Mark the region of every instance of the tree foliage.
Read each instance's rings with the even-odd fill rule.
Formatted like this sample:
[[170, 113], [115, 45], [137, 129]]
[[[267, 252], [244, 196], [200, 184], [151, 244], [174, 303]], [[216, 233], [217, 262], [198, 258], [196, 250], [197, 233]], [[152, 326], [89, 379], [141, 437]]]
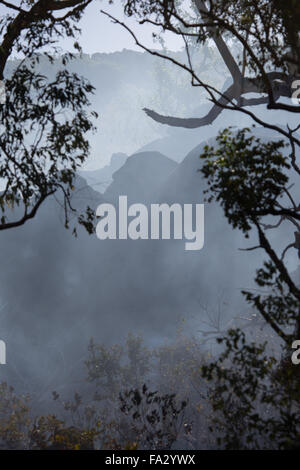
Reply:
[[[38, 72], [36, 67], [39, 61], [41, 52], [45, 54], [51, 64], [58, 49], [56, 43], [59, 38], [68, 36], [75, 39], [74, 46], [80, 52], [80, 48], [75, 38], [79, 30], [77, 24], [90, 1], [75, 0], [59, 1], [35, 1], [21, 0], [18, 6], [7, 2], [1, 2], [6, 8], [7, 13], [0, 18], [0, 76], [5, 82], [5, 99], [0, 108], [1, 131], [0, 136], [0, 177], [4, 187], [0, 197], [1, 214], [0, 231], [22, 225], [35, 216], [43, 202], [52, 195], [61, 193], [65, 214], [65, 226], [69, 225], [70, 213], [77, 214], [71, 203], [71, 195], [74, 188], [76, 171], [88, 157], [90, 148], [88, 138], [89, 133], [96, 129], [93, 123], [96, 113], [88, 112], [89, 96], [95, 90], [89, 82], [77, 74], [68, 72], [66, 63], [74, 57], [70, 53], [61, 58], [61, 68], [53, 79]], [[78, 220], [91, 232], [93, 228], [91, 210], [84, 214], [79, 214]], [[11, 73], [6, 72], [8, 60], [16, 53], [22, 58]]]
[[[149, 52], [173, 63], [190, 74], [192, 85], [204, 89], [213, 106], [209, 113], [201, 118], [182, 118], [170, 116], [163, 116], [152, 110], [145, 109], [146, 113], [157, 122], [178, 127], [195, 128], [210, 124], [219, 116], [223, 109], [235, 110], [248, 115], [263, 125], [256, 115], [247, 108], [265, 103], [269, 109], [278, 109], [299, 113], [300, 107], [285, 102], [282, 98], [292, 97], [292, 85], [299, 73], [299, 7], [294, 0], [283, 2], [260, 0], [241, 0], [234, 2], [226, 0], [194, 0], [190, 9], [183, 1], [145, 0], [128, 0], [125, 5], [125, 12], [128, 17], [135, 17], [140, 24], [149, 23], [159, 36], [167, 31], [181, 37], [186, 50], [186, 61], [180, 61], [163, 52], [155, 51], [144, 45], [126, 23], [119, 20], [106, 13], [109, 17], [127, 29], [138, 45]], [[190, 49], [191, 38], [201, 45], [207, 45], [208, 41], [213, 41], [224, 62], [231, 77], [230, 85], [224, 90], [217, 89], [215, 85], [203, 79], [196, 60]], [[235, 58], [228, 45], [232, 41], [237, 45], [238, 53]], [[245, 97], [251, 92], [259, 95], [252, 98]]]

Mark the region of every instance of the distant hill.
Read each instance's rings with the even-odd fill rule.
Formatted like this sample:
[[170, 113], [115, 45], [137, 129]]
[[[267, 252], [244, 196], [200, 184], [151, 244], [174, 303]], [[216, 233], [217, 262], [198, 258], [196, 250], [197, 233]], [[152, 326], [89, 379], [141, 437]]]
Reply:
[[113, 181], [104, 193], [104, 197], [108, 200], [116, 202], [120, 195], [127, 195], [129, 201], [140, 202], [150, 202], [156, 199], [158, 190], [178, 165], [174, 161], [159, 152], [142, 152], [133, 155], [128, 158], [123, 166], [113, 174]]
[[103, 167], [97, 170], [92, 170], [88, 171], [80, 170], [79, 173], [87, 182], [90, 186], [101, 193], [103, 193], [108, 186], [112, 183], [112, 177], [115, 171], [117, 171], [125, 162], [128, 157], [125, 153], [116, 153], [111, 156], [110, 164]]
[[[2, 232], [0, 258], [3, 268], [0, 272], [0, 298], [4, 307], [0, 312], [1, 337], [9, 346], [10, 368], [3, 370], [3, 379], [42, 396], [41, 384], [46, 383], [45, 392], [71, 382], [68, 377], [78, 375], [78, 369], [83, 368], [88, 341], [92, 337], [98, 342], [112, 344], [123, 341], [128, 332], [141, 332], [153, 345], [175, 334], [180, 316], [192, 320], [195, 335], [207, 308], [209, 312], [221, 311], [223, 317], [243, 312], [247, 306], [241, 302], [240, 289], [253, 287], [253, 275], [264, 259], [261, 252], [242, 252], [237, 249], [258, 244], [254, 235], [246, 242], [243, 236], [229, 227], [222, 210], [217, 204], [205, 204], [205, 235], [204, 248], [200, 251], [185, 251], [183, 240], [98, 240], [95, 235], [90, 236], [81, 228], [76, 239], [63, 227], [63, 209], [52, 197], [42, 207], [36, 218], [20, 228]], [[199, 170], [201, 166], [200, 154], [207, 139], [189, 152], [179, 164], [159, 152], [143, 152], [131, 155], [113, 175], [113, 181], [103, 194], [90, 187], [85, 179], [78, 176], [71, 204], [81, 209], [88, 205], [95, 209], [102, 202], [116, 202], [119, 195], [128, 195], [129, 202], [164, 203], [203, 203], [206, 183]], [[270, 234], [275, 244], [287, 242], [291, 232], [277, 230]], [[111, 166], [120, 164], [125, 155], [113, 159]], [[264, 131], [257, 130], [260, 136], [272, 137]], [[215, 140], [211, 138], [208, 143], [214, 144]]]

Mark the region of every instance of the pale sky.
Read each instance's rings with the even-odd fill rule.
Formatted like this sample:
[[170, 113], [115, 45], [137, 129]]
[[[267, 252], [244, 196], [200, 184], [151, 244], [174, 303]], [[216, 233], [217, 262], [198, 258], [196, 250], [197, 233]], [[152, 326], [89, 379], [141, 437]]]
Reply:
[[[131, 35], [120, 25], [112, 23], [110, 19], [100, 12], [101, 9], [124, 22], [132, 29], [142, 43], [148, 47], [159, 49], [161, 44], [152, 40], [152, 31], [159, 32], [154, 26], [145, 24], [140, 26], [134, 18], [130, 19], [124, 15], [123, 4], [123, 0], [114, 0], [113, 5], [109, 4], [109, 0], [94, 0], [86, 9], [82, 19], [79, 24], [83, 34], [79, 37], [79, 41], [83, 49], [84, 53], [91, 54], [98, 52], [103, 52], [107, 53], [117, 51], [122, 51], [123, 49], [142, 50], [135, 43]], [[182, 39], [171, 33], [165, 33], [164, 38], [167, 49], [176, 51], [182, 49], [184, 45]], [[73, 40], [67, 39], [58, 41], [64, 51], [73, 50]], [[11, 9], [0, 5], [0, 15], [12, 13]], [[13, 5], [20, 6], [20, 0], [16, 1], [10, 0]]]
[[[79, 41], [85, 53], [92, 54], [96, 52], [108, 52], [121, 51], [125, 48], [126, 49], [142, 50], [134, 44], [134, 40], [126, 30], [121, 26], [117, 24], [113, 24], [110, 19], [100, 13], [101, 9], [106, 11], [112, 15], [128, 24], [143, 43], [149, 47], [155, 48], [159, 48], [159, 43], [153, 42], [152, 35], [153, 27], [148, 25], [139, 26], [135, 19], [130, 19], [124, 16], [121, 0], [115, 0], [114, 4], [110, 5], [108, 0], [95, 0], [92, 4], [88, 6], [80, 23], [82, 34]], [[170, 33], [169, 36], [165, 35], [168, 49], [173, 50], [180, 50], [183, 46], [182, 40]], [[69, 49], [73, 42], [67, 41], [61, 42], [64, 49]]]

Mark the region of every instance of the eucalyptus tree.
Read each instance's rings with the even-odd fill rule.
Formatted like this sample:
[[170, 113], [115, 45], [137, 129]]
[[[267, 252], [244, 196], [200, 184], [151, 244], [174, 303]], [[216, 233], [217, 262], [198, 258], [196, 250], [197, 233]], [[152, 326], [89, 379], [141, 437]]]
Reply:
[[[68, 61], [75, 57], [72, 53], [61, 55], [59, 47], [59, 40], [67, 37], [74, 41], [74, 52], [80, 52], [77, 36], [80, 31], [78, 24], [86, 8], [93, 0], [19, 0], [18, 2], [0, 1], [1, 14], [0, 21], [0, 78], [2, 85], [2, 103], [0, 107], [0, 176], [2, 184], [2, 191], [0, 195], [1, 216], [0, 221], [0, 231], [20, 226], [34, 217], [44, 202], [51, 196], [60, 192], [65, 214], [65, 225], [68, 226], [71, 212], [91, 232], [93, 228], [93, 213], [89, 207], [84, 214], [77, 214], [71, 203], [71, 196], [74, 185], [76, 172], [89, 155], [90, 146], [87, 135], [95, 130], [96, 113], [89, 111], [89, 97], [94, 91], [93, 86], [85, 79], [67, 70]], [[52, 79], [38, 71], [38, 64], [42, 57], [48, 59], [51, 65], [56, 60], [61, 62], [61, 66]]]

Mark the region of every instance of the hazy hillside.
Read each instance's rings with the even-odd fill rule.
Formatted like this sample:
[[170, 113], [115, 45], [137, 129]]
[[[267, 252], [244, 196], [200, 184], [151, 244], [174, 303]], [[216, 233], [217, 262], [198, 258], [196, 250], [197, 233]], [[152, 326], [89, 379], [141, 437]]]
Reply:
[[[96, 89], [92, 101], [92, 108], [98, 112], [97, 131], [96, 135], [91, 135], [92, 155], [86, 166], [87, 170], [96, 170], [108, 164], [112, 154], [121, 152], [130, 155], [154, 140], [168, 135], [169, 129], [154, 122], [141, 110], [145, 107], [152, 108], [161, 113], [190, 116], [203, 100], [202, 94], [198, 92], [191, 86], [187, 74], [168, 63], [147, 53], [124, 50], [122, 52], [94, 54], [90, 56], [86, 54], [69, 62], [68, 69], [88, 78]], [[52, 66], [45, 57], [41, 56], [38, 67], [42, 74], [52, 79], [55, 73], [62, 64], [58, 58]], [[215, 84], [223, 84], [224, 78], [222, 71], [222, 60], [214, 58], [212, 64], [208, 64], [204, 72], [204, 76], [209, 75], [213, 66]], [[19, 61], [13, 61], [8, 64], [8, 71], [18, 65]], [[183, 147], [183, 155], [196, 144], [192, 143]], [[176, 153], [175, 159], [184, 158]], [[195, 101], [195, 91], [200, 97]], [[177, 55], [182, 56], [182, 53], [173, 53]]]
[[[9, 346], [10, 368], [5, 370], [9, 382], [19, 384], [23, 390], [32, 389], [40, 390], [42, 383], [48, 392], [58, 383], [72, 385], [68, 378], [82, 366], [88, 342], [92, 335], [98, 342], [113, 343], [122, 342], [129, 331], [141, 332], [152, 346], [175, 334], [178, 318], [183, 316], [191, 320], [195, 328], [205, 306], [221, 308], [225, 317], [244, 311], [247, 307], [241, 303], [240, 289], [252, 286], [254, 270], [261, 264], [261, 254], [240, 252], [238, 248], [251, 245], [254, 240], [247, 242], [230, 228], [219, 205], [205, 205], [205, 242], [202, 251], [188, 252], [184, 250], [184, 241], [154, 240], [113, 240], [101, 241], [81, 230], [77, 239], [64, 229], [62, 209], [53, 197], [42, 208], [37, 218], [22, 227], [2, 233], [2, 244], [1, 261], [4, 268], [0, 274], [0, 294], [3, 308], [0, 313], [1, 337]], [[169, 69], [163, 69], [148, 55], [126, 51], [113, 54], [101, 54], [76, 60], [72, 65], [73, 69], [84, 73], [97, 85], [94, 106], [100, 115], [98, 136], [93, 139], [93, 157], [89, 164], [91, 171], [81, 171], [77, 183], [72, 203], [80, 209], [89, 204], [95, 209], [103, 201], [115, 203], [120, 195], [126, 195], [135, 202], [204, 203], [205, 182], [198, 170], [201, 166], [199, 155], [207, 141], [213, 144], [218, 129], [237, 122], [227, 122], [226, 114], [213, 125], [196, 131], [170, 129], [156, 124], [140, 110], [145, 106], [153, 107], [162, 112], [190, 115], [206, 111], [195, 98], [195, 90], [177, 83]], [[178, 96], [177, 102], [169, 102], [166, 94], [159, 98], [161, 79], [155, 76], [156, 71], [174, 79], [171, 97]], [[274, 234], [276, 244], [285, 241], [289, 234], [279, 230]], [[176, 86], [185, 88], [179, 93], [174, 92]], [[258, 135], [265, 136], [265, 131], [258, 130]], [[48, 73], [45, 62], [41, 66]], [[186, 108], [180, 110], [181, 102]]]
[[104, 197], [111, 201], [117, 202], [119, 195], [128, 195], [129, 201], [140, 202], [150, 202], [156, 199], [158, 191], [165, 181], [170, 175], [177, 165], [174, 161], [165, 156], [159, 152], [143, 152], [135, 154], [128, 158], [122, 167], [113, 174], [113, 181], [104, 193]]
[[79, 173], [87, 182], [90, 186], [101, 193], [103, 193], [108, 186], [112, 183], [112, 179], [113, 175], [125, 162], [128, 157], [126, 154], [120, 152], [112, 155], [109, 164], [104, 166], [104, 167], [97, 170], [80, 170]]

